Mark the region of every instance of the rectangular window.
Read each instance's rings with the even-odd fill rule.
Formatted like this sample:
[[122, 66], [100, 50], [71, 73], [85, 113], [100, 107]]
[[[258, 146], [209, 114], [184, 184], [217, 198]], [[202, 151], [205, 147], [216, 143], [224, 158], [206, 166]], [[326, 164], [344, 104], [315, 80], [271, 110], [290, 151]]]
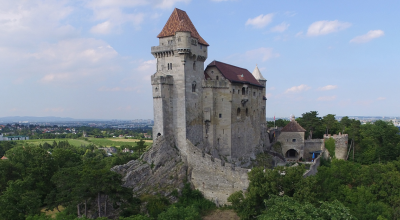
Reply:
[[222, 118], [222, 114], [219, 114], [219, 118]]
[[292, 139], [292, 142], [296, 142], [296, 139]]

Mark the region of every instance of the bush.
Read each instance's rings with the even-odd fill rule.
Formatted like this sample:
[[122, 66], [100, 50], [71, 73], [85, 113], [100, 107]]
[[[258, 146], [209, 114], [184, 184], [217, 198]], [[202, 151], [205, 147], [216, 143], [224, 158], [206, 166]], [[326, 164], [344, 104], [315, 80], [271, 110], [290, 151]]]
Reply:
[[158, 215], [158, 220], [200, 220], [201, 218], [201, 216], [198, 211], [194, 206], [182, 207], [178, 207], [174, 205], [173, 205], [164, 212]]

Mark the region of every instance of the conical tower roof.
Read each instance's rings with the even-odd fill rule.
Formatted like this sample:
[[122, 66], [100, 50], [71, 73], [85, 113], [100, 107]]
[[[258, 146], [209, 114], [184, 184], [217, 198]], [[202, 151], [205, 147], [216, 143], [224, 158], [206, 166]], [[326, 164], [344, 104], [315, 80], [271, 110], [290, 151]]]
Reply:
[[266, 80], [262, 75], [257, 65], [256, 66], [252, 74], [257, 80], [263, 80], [267, 81]]
[[177, 31], [185, 31], [190, 32], [192, 37], [198, 39], [198, 43], [208, 46], [210, 45], [200, 36], [195, 27], [188, 16], [185, 11], [175, 8], [173, 12], [164, 27], [160, 33], [157, 37], [159, 38], [171, 36], [174, 36]]

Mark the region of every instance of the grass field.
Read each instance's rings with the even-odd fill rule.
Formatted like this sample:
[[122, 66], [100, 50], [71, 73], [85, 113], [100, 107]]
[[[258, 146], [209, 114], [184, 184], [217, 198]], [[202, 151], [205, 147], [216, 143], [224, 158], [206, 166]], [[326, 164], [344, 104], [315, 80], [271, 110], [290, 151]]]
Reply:
[[[118, 147], [123, 145], [127, 145], [136, 146], [136, 142], [140, 140], [134, 139], [128, 139], [110, 138], [106, 139], [100, 138], [88, 138], [89, 141], [97, 146], [108, 146], [106, 147], [114, 146]], [[151, 145], [152, 143], [152, 141], [148, 140], [146, 140], [146, 145]]]
[[63, 141], [67, 140], [71, 145], [78, 146], [85, 145], [89, 145], [90, 143], [89, 141], [78, 139], [33, 139], [34, 140], [29, 140], [23, 141], [30, 144], [38, 145], [41, 144], [43, 145], [46, 142], [51, 145], [53, 142], [55, 140], [56, 142]]
[[[46, 141], [48, 144], [52, 144], [54, 140], [57, 142], [67, 140], [70, 144], [75, 146], [88, 145], [93, 144], [97, 146], [109, 147], [113, 146], [118, 147], [125, 145], [136, 146], [136, 142], [140, 140], [136, 139], [109, 138], [107, 139], [102, 138], [87, 138], [87, 140], [81, 139], [37, 139], [22, 141], [20, 142], [24, 143], [36, 145], [42, 144], [43, 145]], [[150, 140], [145, 140], [147, 146], [151, 145], [153, 142]]]

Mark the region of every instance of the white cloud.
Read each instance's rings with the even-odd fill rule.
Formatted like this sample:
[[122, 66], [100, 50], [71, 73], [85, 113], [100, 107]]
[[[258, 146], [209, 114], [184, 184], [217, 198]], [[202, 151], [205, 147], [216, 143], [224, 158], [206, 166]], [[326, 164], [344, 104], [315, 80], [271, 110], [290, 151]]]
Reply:
[[365, 43], [370, 41], [370, 40], [384, 36], [384, 31], [380, 30], [372, 30], [367, 33], [367, 34], [359, 36], [356, 37], [349, 41], [352, 43]]
[[350, 27], [351, 25], [351, 23], [345, 22], [341, 22], [337, 20], [331, 21], [324, 20], [322, 21], [318, 21], [311, 24], [308, 29], [307, 34], [309, 36], [314, 36], [325, 35], [331, 33], [337, 32], [345, 29]]
[[304, 84], [301, 85], [297, 86], [295, 86], [290, 88], [285, 91], [285, 94], [292, 93], [298, 93], [304, 91], [306, 91], [312, 88]]
[[377, 100], [386, 100], [386, 97], [378, 97]]
[[318, 88], [319, 91], [323, 91], [332, 90], [337, 88], [337, 85], [329, 85], [322, 87]]
[[272, 19], [274, 15], [275, 14], [270, 13], [265, 15], [262, 14], [254, 18], [249, 18], [246, 23], [245, 26], [250, 25], [256, 28], [262, 28], [266, 26], [270, 23], [271, 23]]
[[273, 96], [272, 93], [268, 93], [264, 96], [268, 99], [271, 98]]
[[63, 39], [78, 35], [80, 32], [70, 25], [61, 23], [74, 11], [72, 7], [68, 6], [66, 1], [43, 0], [39, 3], [35, 1], [13, 0], [11, 1], [1, 1], [0, 14], [0, 46], [3, 44], [9, 46], [13, 45], [26, 47], [38, 40], [43, 41], [48, 39], [53, 40]]
[[111, 32], [111, 30], [112, 26], [110, 21], [106, 21], [104, 22], [92, 27], [90, 30], [90, 32], [97, 34], [107, 34]]
[[186, 4], [190, 2], [192, 0], [161, 0], [159, 1], [155, 1], [157, 2], [155, 6], [159, 8], [165, 8], [163, 9], [171, 8], [176, 4], [182, 2], [182, 3], [186, 3]]
[[272, 48], [266, 48], [262, 47], [260, 48], [248, 51], [245, 53], [245, 57], [248, 59], [252, 59], [252, 60], [256, 59], [260, 59], [264, 62], [274, 57], [278, 57], [280, 56], [278, 53], [274, 53]]
[[285, 23], [287, 22], [282, 22], [282, 23], [272, 28], [271, 27], [271, 32], [280, 32], [280, 33], [285, 31], [286, 30], [287, 30], [290, 25], [290, 24]]
[[275, 90], [276, 88], [275, 87], [271, 87], [271, 88], [268, 89], [270, 90]]
[[319, 101], [332, 101], [336, 99], [336, 96], [322, 96], [324, 97], [320, 97], [316, 100]]
[[295, 37], [299, 37], [303, 35], [303, 32], [302, 31], [298, 32], [295, 36]]

